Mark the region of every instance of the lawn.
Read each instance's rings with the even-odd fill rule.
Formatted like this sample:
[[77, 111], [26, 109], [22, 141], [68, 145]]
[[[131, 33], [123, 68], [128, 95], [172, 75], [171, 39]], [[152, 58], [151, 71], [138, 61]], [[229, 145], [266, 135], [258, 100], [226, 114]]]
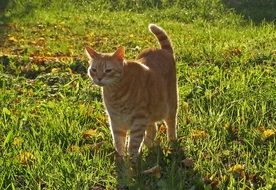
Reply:
[[[276, 189], [276, 27], [276, 3], [272, 0], [261, 1], [231, 0], [177, 0], [173, 1], [165, 0], [134, 1], [126, 0], [65, 1], [27, 0], [5, 0], [0, 3], [0, 149], [0, 189], [115, 189], [119, 186], [131, 189], [180, 189]], [[101, 89], [93, 84], [86, 75], [87, 61], [83, 48], [89, 46], [101, 52], [112, 52], [119, 46], [125, 46], [127, 59], [134, 59], [143, 48], [158, 47], [157, 41], [148, 30], [148, 23], [155, 23], [163, 27], [171, 38], [177, 61], [177, 73], [179, 89], [178, 133], [181, 152], [173, 153], [167, 144], [164, 125], [160, 124], [158, 138], [161, 148], [151, 151], [144, 148], [141, 158], [141, 171], [138, 176], [121, 178], [114, 160], [114, 153], [111, 136], [101, 97]], [[142, 172], [155, 166], [155, 171]]]

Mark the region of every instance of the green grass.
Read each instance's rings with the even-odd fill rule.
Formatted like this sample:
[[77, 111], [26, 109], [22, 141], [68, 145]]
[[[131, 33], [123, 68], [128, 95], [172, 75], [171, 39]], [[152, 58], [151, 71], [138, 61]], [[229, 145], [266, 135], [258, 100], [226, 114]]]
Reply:
[[[37, 1], [19, 0], [1, 4], [0, 26], [0, 189], [115, 189], [119, 183], [128, 186], [132, 189], [276, 189], [276, 136], [276, 39], [274, 2], [269, 0], [256, 4], [246, 1], [229, 1], [207, 0], [168, 1], [164, 0], [138, 1], [119, 0], [115, 1], [50, 1]], [[161, 178], [142, 174], [133, 179], [120, 179], [114, 160], [114, 151], [106, 117], [101, 100], [100, 88], [93, 85], [86, 75], [87, 60], [84, 54], [84, 46], [91, 46], [100, 51], [107, 52], [113, 51], [120, 45], [126, 46], [127, 59], [134, 59], [143, 48], [158, 46], [156, 40], [147, 29], [148, 23], [157, 23], [167, 31], [173, 43], [177, 60], [177, 72], [179, 87], [179, 97], [178, 132], [181, 151], [175, 155], [168, 154], [165, 136], [161, 130], [159, 136], [163, 152], [157, 151], [157, 155], [152, 155], [145, 148], [141, 162], [143, 171], [158, 164], [161, 168]], [[89, 129], [94, 129], [88, 136], [83, 134]], [[185, 163], [190, 159], [192, 163]]]

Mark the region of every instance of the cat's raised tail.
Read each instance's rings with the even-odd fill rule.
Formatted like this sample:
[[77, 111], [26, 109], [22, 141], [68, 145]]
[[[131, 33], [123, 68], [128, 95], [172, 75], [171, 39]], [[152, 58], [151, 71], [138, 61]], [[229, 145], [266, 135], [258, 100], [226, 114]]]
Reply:
[[164, 30], [160, 27], [154, 24], [149, 24], [149, 27], [148, 27], [150, 31], [151, 32], [155, 35], [159, 42], [161, 47], [161, 49], [163, 49], [173, 54], [173, 51], [171, 43], [169, 38]]

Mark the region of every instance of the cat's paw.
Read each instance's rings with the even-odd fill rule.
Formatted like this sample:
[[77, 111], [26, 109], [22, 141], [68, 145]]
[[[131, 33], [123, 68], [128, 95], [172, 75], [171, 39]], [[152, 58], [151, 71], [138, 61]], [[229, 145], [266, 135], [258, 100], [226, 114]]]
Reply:
[[168, 154], [168, 158], [170, 159], [177, 160], [181, 160], [185, 158], [185, 151], [183, 147], [181, 147], [180, 142], [177, 140], [173, 141], [170, 141], [169, 144], [170, 153]]

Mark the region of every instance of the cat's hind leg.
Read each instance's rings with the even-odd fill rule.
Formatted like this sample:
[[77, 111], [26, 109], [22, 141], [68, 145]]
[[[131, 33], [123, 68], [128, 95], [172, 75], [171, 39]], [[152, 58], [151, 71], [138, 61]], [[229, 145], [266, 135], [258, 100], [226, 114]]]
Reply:
[[169, 142], [173, 142], [177, 140], [177, 133], [176, 118], [176, 112], [171, 114], [165, 119], [165, 121], [167, 129], [167, 137]]
[[155, 145], [155, 141], [154, 141], [156, 136], [157, 130], [155, 123], [152, 123], [148, 125], [146, 130], [144, 139], [144, 143], [149, 149], [153, 147]]

